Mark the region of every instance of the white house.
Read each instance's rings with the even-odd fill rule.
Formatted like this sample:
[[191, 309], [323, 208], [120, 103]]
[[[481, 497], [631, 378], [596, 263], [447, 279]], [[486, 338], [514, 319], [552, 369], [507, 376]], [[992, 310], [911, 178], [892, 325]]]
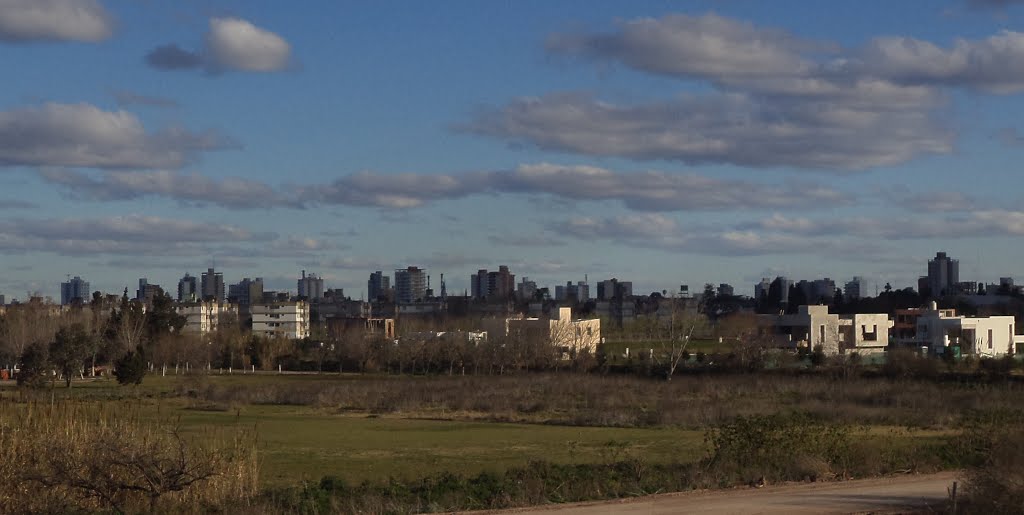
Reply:
[[848, 352], [868, 353], [884, 351], [889, 341], [889, 329], [894, 326], [887, 314], [865, 314], [843, 315], [829, 313], [827, 305], [805, 305], [799, 307], [798, 313], [765, 317], [766, 321], [776, 335], [780, 346], [792, 348], [804, 347], [812, 349], [820, 345], [825, 354], [832, 355]]
[[547, 340], [562, 352], [564, 357], [571, 358], [584, 351], [594, 353], [601, 340], [601, 326], [600, 319], [573, 319], [571, 307], [562, 307], [550, 317], [541, 317], [490, 319], [484, 319], [484, 327], [490, 340], [501, 337], [532, 338], [541, 338]]
[[1024, 336], [1017, 335], [1015, 331], [1015, 318], [1010, 316], [972, 317], [957, 316], [948, 310], [939, 310], [933, 301], [918, 317], [916, 334], [918, 344], [934, 354], [942, 354], [947, 347], [959, 347], [961, 354], [966, 355], [995, 357], [1013, 353], [1019, 348], [1024, 348]]

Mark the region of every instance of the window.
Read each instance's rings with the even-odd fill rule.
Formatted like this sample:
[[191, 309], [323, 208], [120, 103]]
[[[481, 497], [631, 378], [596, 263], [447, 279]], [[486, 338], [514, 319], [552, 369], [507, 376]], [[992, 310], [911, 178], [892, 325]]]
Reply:
[[878, 337], [877, 330], [877, 324], [872, 325], [870, 332], [866, 324], [865, 323], [862, 327], [862, 339], [865, 341], [877, 341]]
[[991, 349], [993, 348], [993, 330], [989, 328], [988, 333], [988, 348]]
[[819, 325], [819, 344], [823, 344], [825, 340], [825, 325], [821, 325], [820, 327]]

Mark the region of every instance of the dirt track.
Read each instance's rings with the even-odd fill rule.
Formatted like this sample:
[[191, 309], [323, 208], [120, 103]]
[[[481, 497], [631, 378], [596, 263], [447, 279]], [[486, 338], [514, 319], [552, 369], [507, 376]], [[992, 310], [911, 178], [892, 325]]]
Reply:
[[937, 474], [900, 476], [896, 477], [836, 482], [771, 486], [760, 489], [748, 488], [719, 491], [690, 492], [652, 496], [619, 501], [558, 505], [503, 511], [507, 513], [610, 514], [791, 514], [835, 514], [895, 512], [905, 509], [923, 508], [940, 503], [948, 498], [947, 489], [957, 477], [952, 471]]

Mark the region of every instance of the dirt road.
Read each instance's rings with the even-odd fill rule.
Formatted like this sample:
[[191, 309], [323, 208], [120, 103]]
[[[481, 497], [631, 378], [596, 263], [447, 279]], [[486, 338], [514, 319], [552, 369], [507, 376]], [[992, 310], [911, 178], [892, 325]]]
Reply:
[[504, 513], [532, 514], [555, 513], [559, 515], [582, 514], [705, 514], [840, 514], [890, 512], [923, 507], [939, 503], [948, 498], [947, 489], [957, 477], [952, 471], [937, 474], [904, 476], [839, 482], [784, 485], [759, 489], [749, 488], [659, 495], [620, 501], [549, 506], [512, 510]]

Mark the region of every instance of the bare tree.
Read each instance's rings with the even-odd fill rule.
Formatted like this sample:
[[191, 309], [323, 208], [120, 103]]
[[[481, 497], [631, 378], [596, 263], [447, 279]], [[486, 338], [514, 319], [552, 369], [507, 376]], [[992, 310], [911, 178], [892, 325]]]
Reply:
[[674, 295], [669, 299], [671, 303], [668, 323], [665, 334], [659, 340], [659, 348], [655, 355], [655, 361], [665, 367], [666, 380], [671, 381], [672, 378], [683, 358], [687, 353], [687, 349], [696, 331], [707, 327], [707, 318], [700, 313], [687, 311]]
[[119, 309], [112, 313], [109, 320], [110, 328], [107, 334], [116, 346], [118, 355], [135, 349], [142, 343], [146, 330], [146, 318], [142, 303], [129, 301], [126, 288]]

